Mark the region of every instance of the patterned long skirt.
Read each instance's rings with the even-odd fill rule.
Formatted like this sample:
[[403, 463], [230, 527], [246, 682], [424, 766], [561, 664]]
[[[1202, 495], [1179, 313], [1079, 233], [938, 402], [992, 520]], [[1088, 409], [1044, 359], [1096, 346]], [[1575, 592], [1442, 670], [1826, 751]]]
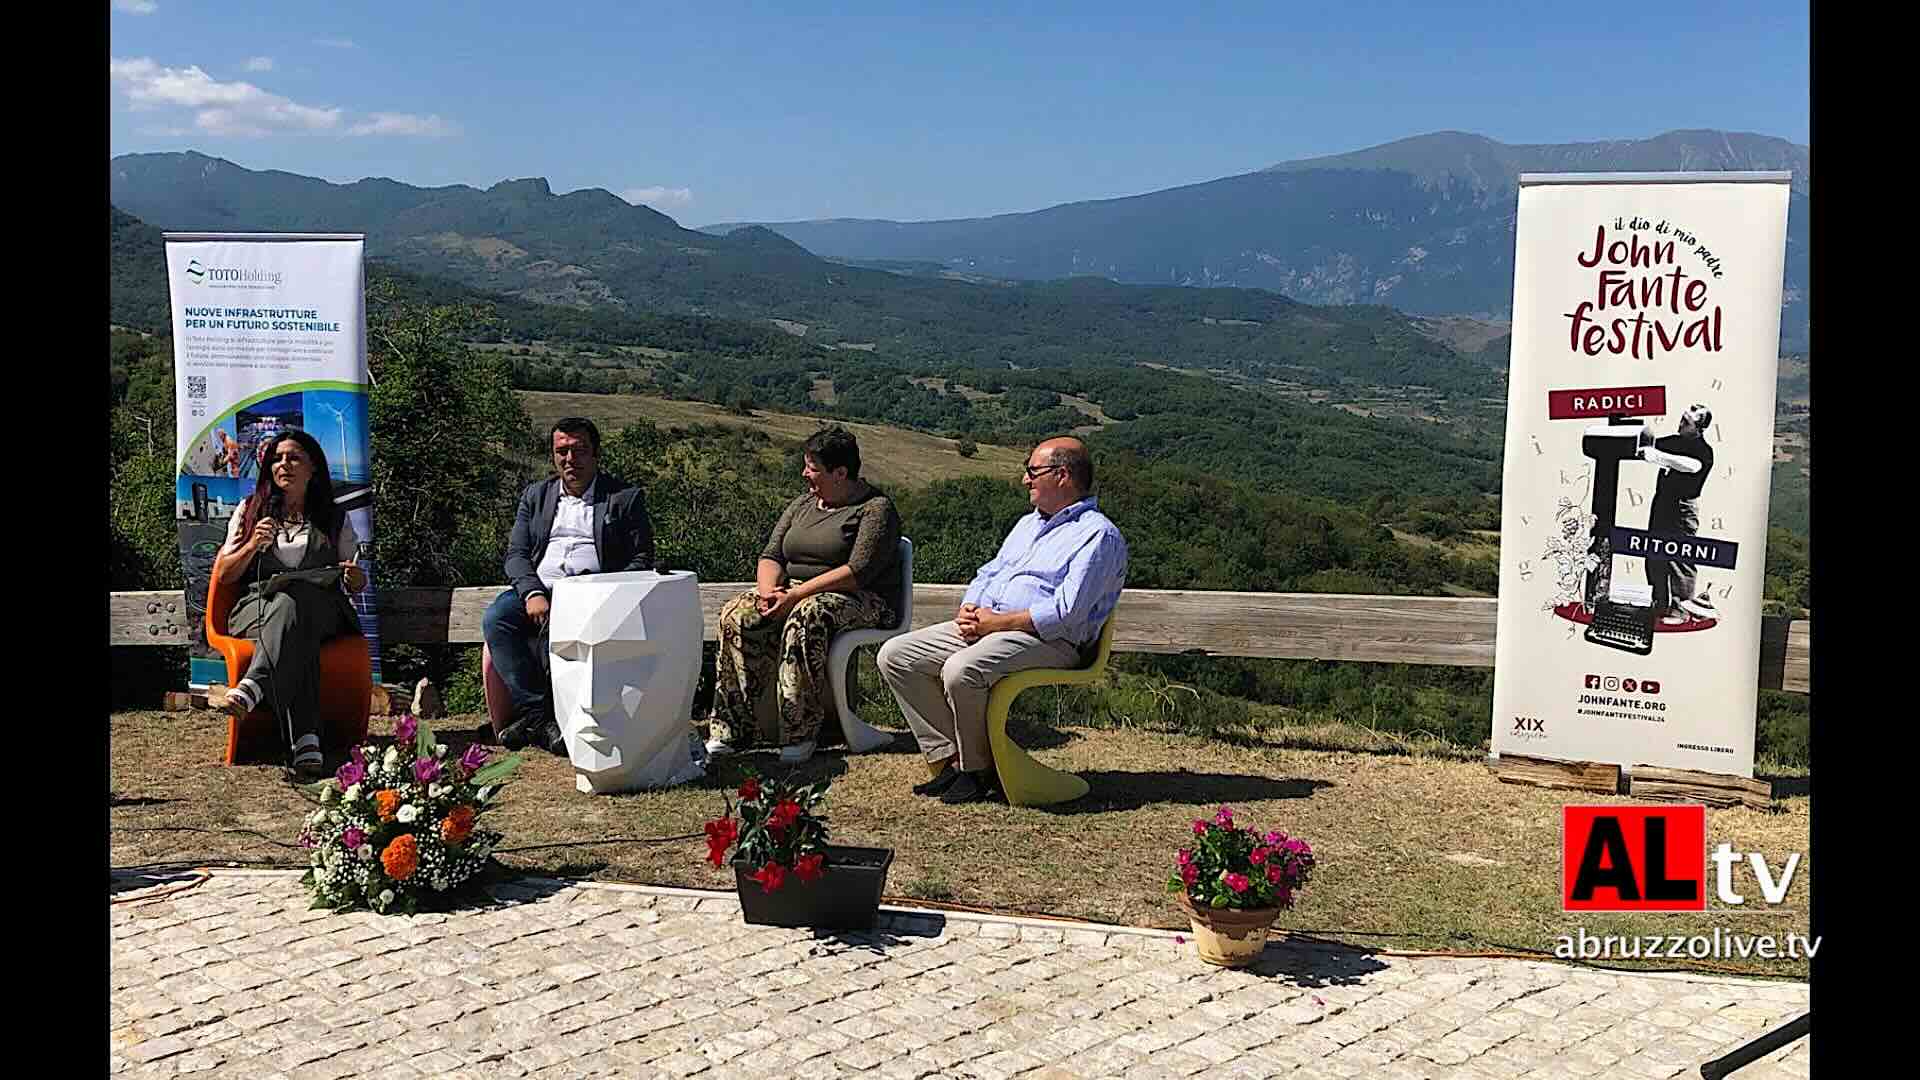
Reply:
[[890, 625], [896, 618], [886, 601], [874, 592], [819, 593], [799, 601], [782, 621], [767, 620], [756, 611], [754, 591], [745, 591], [720, 609], [714, 704], [708, 735], [738, 748], [771, 744], [777, 728], [778, 746], [814, 740], [834, 707], [827, 665], [832, 636], [841, 631]]

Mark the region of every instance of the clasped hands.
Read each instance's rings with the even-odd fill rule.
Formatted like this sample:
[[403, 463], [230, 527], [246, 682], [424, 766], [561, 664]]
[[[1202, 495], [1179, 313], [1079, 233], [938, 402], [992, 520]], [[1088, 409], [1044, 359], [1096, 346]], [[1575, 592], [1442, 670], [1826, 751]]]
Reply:
[[977, 642], [989, 634], [1014, 629], [1014, 620], [1012, 616], [968, 603], [959, 608], [954, 618], [959, 636], [970, 644]]
[[792, 609], [798, 600], [785, 585], [774, 586], [756, 585], [755, 610], [762, 618], [774, 621], [782, 620]]

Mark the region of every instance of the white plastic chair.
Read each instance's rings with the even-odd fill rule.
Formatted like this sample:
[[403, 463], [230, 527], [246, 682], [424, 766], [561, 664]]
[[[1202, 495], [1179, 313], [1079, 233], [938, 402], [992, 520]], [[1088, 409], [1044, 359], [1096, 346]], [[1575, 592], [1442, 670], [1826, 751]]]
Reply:
[[829, 679], [848, 753], [865, 753], [887, 746], [894, 740], [892, 733], [875, 728], [860, 719], [848, 703], [847, 684], [854, 650], [863, 645], [876, 644], [912, 630], [913, 584], [913, 552], [911, 540], [903, 536], [900, 540], [900, 560], [902, 583], [899, 621], [895, 627], [850, 630], [836, 635], [831, 642], [828, 661]]

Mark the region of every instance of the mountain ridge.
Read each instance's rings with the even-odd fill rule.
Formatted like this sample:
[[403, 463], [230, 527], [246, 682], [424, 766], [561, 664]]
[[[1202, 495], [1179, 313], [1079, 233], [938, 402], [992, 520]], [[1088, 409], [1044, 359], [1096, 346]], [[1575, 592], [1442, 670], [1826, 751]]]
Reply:
[[[1284, 162], [1252, 172], [1111, 199], [1085, 200], [1009, 214], [917, 222], [848, 218], [753, 224], [774, 230], [820, 256], [864, 265], [933, 263], [950, 271], [1008, 280], [1044, 280], [1091, 273], [1125, 283], [1264, 288], [1313, 304], [1381, 303], [1411, 314], [1507, 318], [1511, 313], [1514, 190], [1521, 172], [1792, 171], [1782, 348], [1805, 348], [1808, 316], [1811, 149], [1772, 136], [1691, 128], [1642, 139], [1560, 144], [1508, 144], [1462, 131], [1429, 133], [1346, 153]], [[702, 229], [723, 236], [747, 223], [724, 223]]]

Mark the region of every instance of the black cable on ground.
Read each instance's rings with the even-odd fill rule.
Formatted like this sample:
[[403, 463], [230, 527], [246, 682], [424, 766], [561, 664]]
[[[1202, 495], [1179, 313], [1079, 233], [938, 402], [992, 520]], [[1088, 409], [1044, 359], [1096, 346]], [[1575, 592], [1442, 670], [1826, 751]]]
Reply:
[[493, 849], [495, 854], [531, 851], [557, 848], [619, 843], [651, 844], [673, 842], [701, 838], [704, 833], [689, 833], [672, 836], [658, 837], [616, 837], [596, 840], [568, 841], [498, 848]]

